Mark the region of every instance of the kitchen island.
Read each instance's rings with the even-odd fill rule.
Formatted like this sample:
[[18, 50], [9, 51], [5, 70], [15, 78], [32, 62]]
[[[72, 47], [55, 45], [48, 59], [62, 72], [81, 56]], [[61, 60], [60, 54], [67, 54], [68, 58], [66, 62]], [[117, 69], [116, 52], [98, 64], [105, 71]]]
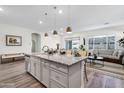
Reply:
[[63, 55], [56, 54], [52, 55], [44, 54], [26, 54], [25, 61], [26, 59], [26, 71], [34, 77], [40, 82], [44, 85], [49, 88], [79, 88], [84, 86], [83, 81], [83, 70], [84, 62], [86, 59], [86, 57], [78, 57]]

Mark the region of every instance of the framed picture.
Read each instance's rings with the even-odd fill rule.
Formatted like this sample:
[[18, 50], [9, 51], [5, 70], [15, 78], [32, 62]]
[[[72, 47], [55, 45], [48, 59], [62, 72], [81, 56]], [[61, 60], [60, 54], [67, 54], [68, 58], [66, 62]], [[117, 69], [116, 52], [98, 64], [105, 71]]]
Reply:
[[22, 46], [22, 37], [20, 36], [10, 35], [6, 35], [6, 46]]

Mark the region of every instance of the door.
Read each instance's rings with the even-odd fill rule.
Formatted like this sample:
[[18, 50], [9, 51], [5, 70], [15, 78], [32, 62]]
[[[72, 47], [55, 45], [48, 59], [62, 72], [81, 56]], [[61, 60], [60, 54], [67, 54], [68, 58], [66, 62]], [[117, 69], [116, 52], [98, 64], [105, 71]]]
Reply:
[[49, 87], [49, 63], [45, 62], [42, 62], [42, 80], [43, 84], [47, 87]]
[[40, 73], [41, 69], [40, 63], [41, 65], [40, 59], [32, 57], [31, 60], [31, 73], [34, 77], [40, 81], [41, 77], [41, 71]]
[[25, 64], [25, 68], [27, 72], [30, 72], [31, 70], [30, 57], [25, 57], [25, 62], [26, 60]]
[[41, 78], [41, 71], [40, 73], [41, 69], [40, 62], [36, 62], [35, 68], [36, 72], [35, 70], [36, 75], [35, 73], [35, 78], [39, 80], [40, 82]]
[[35, 65], [36, 65], [32, 57], [30, 63], [31, 61], [31, 68], [30, 72], [34, 77], [35, 75]]

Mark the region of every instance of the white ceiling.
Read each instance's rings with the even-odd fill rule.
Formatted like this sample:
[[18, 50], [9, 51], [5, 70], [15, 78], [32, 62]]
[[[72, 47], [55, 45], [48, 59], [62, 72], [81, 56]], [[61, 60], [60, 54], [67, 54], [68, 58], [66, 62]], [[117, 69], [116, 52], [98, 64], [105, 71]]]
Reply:
[[[31, 29], [35, 30], [44, 31], [50, 31], [54, 30], [55, 27], [54, 22], [55, 10], [52, 8], [55, 6], [48, 6], [42, 5], [38, 6], [34, 5], [25, 5], [27, 6], [21, 5], [22, 6], [16, 5], [17, 6], [10, 5], [12, 6], [0, 6], [5, 11], [0, 12], [0, 23], [4, 23], [9, 24], [16, 25]], [[70, 12], [71, 22], [71, 26], [74, 32], [78, 31], [82, 31], [86, 29], [86, 28], [90, 28], [104, 26], [105, 24], [106, 23], [110, 23], [105, 25], [109, 25], [120, 21], [124, 21], [124, 6], [116, 6], [118, 5], [112, 6], [102, 6], [84, 5], [73, 5], [75, 6], [70, 6], [71, 10]], [[65, 30], [65, 29], [68, 25], [68, 6], [63, 6], [61, 5], [57, 6], [57, 10], [58, 12], [60, 8], [63, 12], [62, 14], [57, 13], [57, 23], [56, 27], [59, 32], [61, 27], [62, 28]], [[48, 15], [47, 17], [43, 14], [47, 11]], [[43, 21], [43, 24], [39, 24], [40, 19], [41, 20]]]

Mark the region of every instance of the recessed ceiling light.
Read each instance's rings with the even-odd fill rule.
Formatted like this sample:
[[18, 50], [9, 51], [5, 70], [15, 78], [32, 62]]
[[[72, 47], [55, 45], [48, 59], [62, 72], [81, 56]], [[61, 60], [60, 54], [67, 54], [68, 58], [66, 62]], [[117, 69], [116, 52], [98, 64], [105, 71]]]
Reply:
[[40, 25], [41, 24], [44, 22], [40, 21]]
[[59, 10], [59, 14], [62, 14], [64, 12], [61, 10]]
[[0, 8], [0, 11], [3, 11], [3, 8]]
[[64, 28], [60, 28], [61, 32], [63, 29]]

